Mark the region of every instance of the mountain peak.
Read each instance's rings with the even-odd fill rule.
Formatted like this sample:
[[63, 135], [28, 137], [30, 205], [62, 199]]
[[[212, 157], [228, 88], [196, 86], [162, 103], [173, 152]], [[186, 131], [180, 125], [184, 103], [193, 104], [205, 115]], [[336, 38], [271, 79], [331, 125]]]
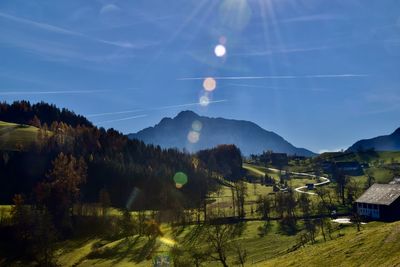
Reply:
[[400, 136], [400, 127], [396, 129], [392, 134], [393, 137], [393, 135]]
[[196, 118], [200, 116], [196, 113], [190, 110], [184, 110], [186, 111], [181, 111], [175, 118], [175, 119], [178, 118]]
[[161, 122], [154, 127], [147, 128], [135, 134], [128, 135], [131, 138], [135, 138], [143, 141], [148, 144], [152, 144], [159, 145], [164, 148], [173, 148], [186, 149], [187, 151], [194, 152], [204, 149], [211, 148], [223, 144], [234, 144], [239, 147], [242, 153], [247, 156], [251, 154], [259, 154], [265, 151], [270, 150], [295, 155], [293, 154], [308, 156], [314, 155], [314, 153], [305, 149], [295, 147], [276, 133], [267, 131], [256, 124], [248, 121], [219, 118], [213, 118], [201, 116], [190, 110], [180, 112], [174, 119], [166, 118], [162, 119]]

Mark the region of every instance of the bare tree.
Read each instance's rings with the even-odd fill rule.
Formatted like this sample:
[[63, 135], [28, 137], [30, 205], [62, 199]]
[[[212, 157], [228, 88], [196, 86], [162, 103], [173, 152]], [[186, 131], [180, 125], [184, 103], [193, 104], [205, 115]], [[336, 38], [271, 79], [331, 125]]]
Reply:
[[221, 263], [224, 267], [228, 267], [227, 260], [227, 255], [228, 251], [232, 249], [231, 239], [235, 237], [235, 231], [234, 226], [228, 224], [224, 225], [216, 224], [218, 225], [209, 225], [207, 231], [207, 236], [206, 241], [208, 242], [211, 253], [210, 254], [210, 258]]
[[243, 267], [244, 267], [245, 263], [247, 260], [247, 254], [248, 256], [247, 250], [242, 247], [239, 243], [235, 242], [235, 249], [237, 260], [236, 258], [236, 263]]

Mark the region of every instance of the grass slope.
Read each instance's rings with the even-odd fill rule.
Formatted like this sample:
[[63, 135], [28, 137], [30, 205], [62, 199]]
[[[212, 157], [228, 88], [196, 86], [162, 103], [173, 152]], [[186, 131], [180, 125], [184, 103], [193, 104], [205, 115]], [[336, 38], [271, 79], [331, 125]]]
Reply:
[[[152, 266], [152, 259], [157, 255], [168, 255], [172, 245], [162, 240], [171, 240], [178, 245], [185, 246], [197, 231], [195, 226], [188, 226], [181, 230], [174, 231], [169, 225], [163, 225], [162, 230], [164, 237], [151, 242], [145, 237], [132, 236], [113, 241], [101, 241], [103, 246], [98, 249], [96, 253], [92, 246], [101, 240], [97, 238], [93, 238], [70, 240], [58, 244], [57, 255], [57, 261], [62, 266], [77, 266], [81, 267], [92, 266]], [[254, 263], [259, 262], [273, 258], [283, 253], [288, 249], [296, 242], [297, 236], [282, 235], [276, 222], [271, 222], [271, 226], [268, 232], [263, 236], [259, 236], [259, 232], [258, 228], [263, 226], [263, 222], [249, 222], [244, 225], [244, 230], [242, 235], [236, 239], [248, 252], [248, 260], [246, 266], [250, 266]], [[229, 266], [237, 266], [236, 262], [236, 251], [230, 250], [227, 255]], [[203, 266], [221, 266], [220, 263], [213, 261], [206, 261]], [[206, 246], [206, 243], [201, 243], [201, 247]]]
[[315, 245], [311, 245], [299, 250], [262, 263], [258, 266], [400, 266], [400, 222], [390, 223], [380, 223], [375, 222], [365, 225], [361, 232], [352, 231], [347, 232], [344, 236], [325, 243], [321, 242]]
[[31, 126], [27, 125], [23, 125], [11, 123], [0, 121], [0, 150], [18, 150], [18, 146], [26, 147], [37, 140], [38, 128]]

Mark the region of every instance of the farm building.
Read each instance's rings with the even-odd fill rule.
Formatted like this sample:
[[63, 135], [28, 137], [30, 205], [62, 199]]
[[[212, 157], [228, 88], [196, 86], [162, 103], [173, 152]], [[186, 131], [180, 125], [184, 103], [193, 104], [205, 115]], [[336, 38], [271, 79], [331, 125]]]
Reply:
[[338, 170], [344, 174], [349, 175], [353, 175], [355, 176], [364, 174], [361, 166], [357, 161], [352, 161], [350, 162], [336, 162], [335, 167], [336, 165], [337, 170]]
[[362, 216], [372, 219], [383, 220], [387, 221], [398, 220], [400, 219], [400, 184], [373, 184], [361, 197], [356, 200], [357, 213]]
[[363, 174], [363, 171], [361, 163], [360, 165], [357, 161], [341, 162], [325, 161], [321, 163], [321, 167], [324, 171], [325, 172], [329, 173], [333, 173], [335, 170], [342, 173], [342, 174], [349, 175], [358, 176]]

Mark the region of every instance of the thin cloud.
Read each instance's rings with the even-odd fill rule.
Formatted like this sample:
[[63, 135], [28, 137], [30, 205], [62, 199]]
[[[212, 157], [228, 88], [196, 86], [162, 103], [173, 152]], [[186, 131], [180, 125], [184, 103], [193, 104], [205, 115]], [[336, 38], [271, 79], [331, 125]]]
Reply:
[[134, 116], [122, 118], [119, 119], [109, 120], [98, 122], [95, 124], [102, 124], [116, 122], [129, 120], [141, 118], [149, 116], [147, 114], [143, 114], [141, 115]]
[[276, 87], [265, 86], [259, 85], [244, 84], [240, 84], [230, 83], [226, 85], [228, 86], [239, 87], [254, 88], [271, 89], [279, 89]]
[[[202, 105], [198, 102], [194, 102], [196, 103], [192, 103], [173, 105], [157, 107], [146, 109], [140, 109], [130, 110], [120, 111], [110, 112], [91, 114], [85, 116], [89, 118], [106, 116], [124, 114], [139, 112], [152, 111], [168, 109], [195, 106], [200, 106]], [[223, 99], [221, 100], [217, 100], [211, 101], [207, 104], [213, 104], [227, 102], [229, 101], [227, 99]]]
[[314, 15], [302, 16], [294, 17], [286, 19], [280, 20], [278, 22], [282, 23], [286, 23], [305, 22], [326, 21], [333, 20], [342, 20], [345, 18], [344, 17], [334, 14], [316, 14]]
[[114, 4], [109, 4], [105, 5], [101, 8], [100, 13], [101, 15], [109, 13], [116, 12], [120, 10], [120, 8]]
[[[228, 76], [212, 77], [216, 80], [246, 80], [267, 79], [293, 79], [314, 78], [354, 78], [367, 77], [370, 75], [364, 74], [318, 74], [314, 75], [291, 75], [269, 76]], [[176, 80], [181, 81], [202, 80], [203, 80], [207, 77], [186, 77], [184, 78], [179, 78]]]
[[[69, 62], [72, 60], [92, 62], [99, 63], [111, 63], [118, 62], [137, 57], [132, 53], [128, 52], [120, 51], [116, 53], [109, 54], [93, 55], [79, 51], [79, 49], [72, 49], [72, 48], [60, 43], [51, 42], [47, 40], [39, 40], [32, 42], [28, 39], [23, 38], [14, 40], [15, 39], [11, 38], [3, 41], [4, 44], [10, 45], [18, 48], [23, 49], [32, 54], [39, 55], [41, 60], [53, 62]], [[91, 64], [90, 67], [92, 69], [101, 69], [102, 65], [98, 64]], [[80, 65], [80, 67], [84, 67], [84, 65]]]
[[115, 46], [122, 48], [143, 48], [144, 44], [134, 44], [130, 42], [126, 42], [112, 41], [101, 39], [91, 37], [85, 34], [67, 29], [49, 24], [35, 21], [15, 16], [0, 12], [0, 17], [16, 22], [24, 24], [47, 31], [59, 34], [75, 36], [87, 39], [108, 45]]
[[248, 88], [252, 88], [269, 89], [273, 89], [277, 90], [284, 89], [282, 90], [289, 89], [296, 89], [309, 90], [319, 92], [324, 92], [328, 90], [324, 88], [301, 88], [295, 87], [297, 88], [281, 87], [276, 87], [259, 85], [245, 84], [239, 83], [241, 84], [232, 83], [228, 83], [225, 87], [229, 87], [229, 86], [233, 87]]
[[12, 91], [0, 92], [0, 95], [37, 95], [56, 94], [87, 94], [105, 92], [109, 92], [109, 90], [75, 90], [71, 91]]
[[341, 47], [339, 46], [318, 46], [316, 47], [299, 47], [291, 48], [273, 49], [261, 51], [257, 51], [245, 53], [240, 53], [230, 54], [233, 56], [260, 56], [276, 54], [282, 54], [299, 53], [317, 51], [328, 50], [334, 48]]

